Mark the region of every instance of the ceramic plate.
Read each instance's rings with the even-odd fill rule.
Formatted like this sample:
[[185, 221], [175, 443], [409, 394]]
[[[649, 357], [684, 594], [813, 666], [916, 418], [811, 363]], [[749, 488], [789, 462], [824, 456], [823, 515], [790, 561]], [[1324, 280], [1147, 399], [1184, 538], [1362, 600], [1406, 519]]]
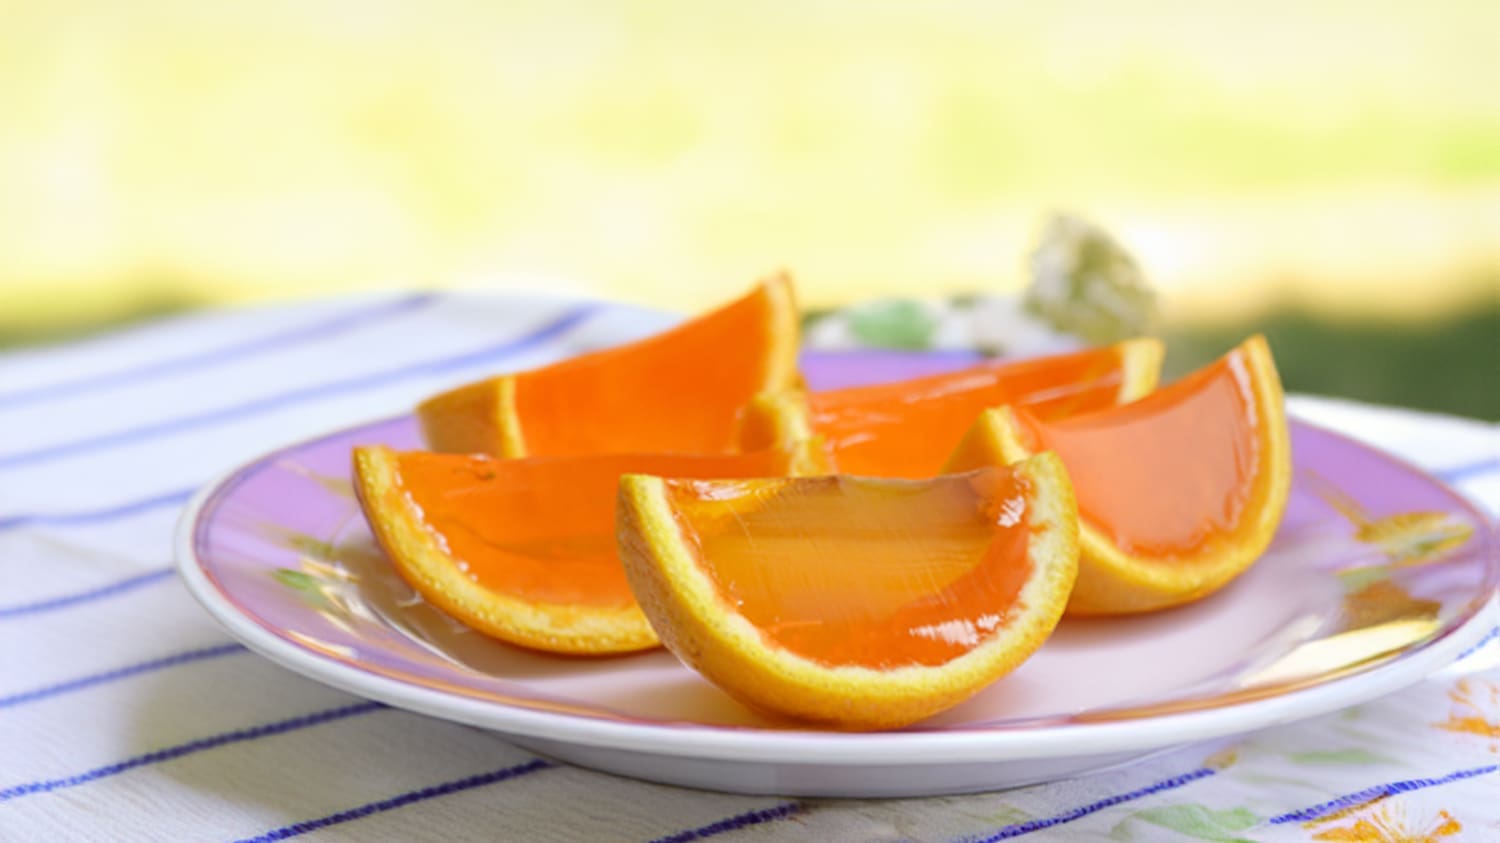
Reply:
[[[1017, 786], [1092, 770], [1187, 742], [1234, 734], [1359, 703], [1420, 680], [1451, 661], [1486, 629], [1485, 605], [1499, 578], [1494, 538], [1483, 516], [1452, 491], [1408, 465], [1331, 432], [1294, 420], [1295, 479], [1289, 507], [1272, 547], [1247, 574], [1218, 594], [1185, 608], [1130, 619], [1066, 621], [1031, 661], [969, 702], [907, 730], [875, 734], [831, 733], [770, 721], [740, 706], [663, 651], [601, 661], [555, 658], [516, 649], [469, 631], [417, 597], [392, 571], [367, 530], [348, 483], [350, 447], [360, 443], [418, 448], [415, 421], [405, 416], [339, 432], [265, 456], [206, 488], [186, 509], [177, 540], [179, 569], [196, 598], [236, 637], [271, 660], [322, 682], [400, 707], [493, 730], [539, 753], [597, 769], [664, 782], [739, 792], [834, 796], [912, 796]], [[810, 353], [804, 360], [810, 382], [876, 380], [906, 364], [887, 355]], [[949, 356], [936, 367], [964, 362]]]

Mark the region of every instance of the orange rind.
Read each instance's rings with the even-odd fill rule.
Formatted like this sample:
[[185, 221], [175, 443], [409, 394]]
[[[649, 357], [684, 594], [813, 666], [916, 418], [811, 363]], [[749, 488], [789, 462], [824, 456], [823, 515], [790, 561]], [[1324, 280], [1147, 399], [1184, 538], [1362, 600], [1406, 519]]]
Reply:
[[1159, 339], [1140, 338], [1073, 353], [1013, 361], [994, 361], [960, 371], [892, 383], [817, 392], [785, 391], [758, 395], [741, 411], [738, 441], [742, 450], [755, 450], [820, 436], [827, 442], [834, 465], [842, 473], [867, 476], [921, 478], [935, 475], [981, 410], [1004, 404], [1024, 406], [1044, 419], [1061, 418], [1126, 403], [1148, 394], [1157, 384], [1163, 352]]
[[799, 334], [798, 317], [790, 276], [779, 274], [766, 279], [741, 298], [656, 336], [527, 371], [488, 378], [430, 397], [416, 409], [425, 442], [435, 451], [502, 456], [573, 456], [609, 453], [727, 453], [735, 450], [736, 412], [759, 392], [793, 388], [801, 382], [796, 367]]
[[1126, 614], [1160, 609], [1197, 600], [1217, 591], [1251, 566], [1271, 542], [1286, 506], [1291, 479], [1291, 452], [1281, 386], [1268, 344], [1257, 335], [1207, 367], [1134, 403], [1066, 419], [1046, 420], [1019, 406], [987, 411], [988, 423], [975, 426], [947, 466], [950, 470], [1023, 459], [1040, 450], [1056, 451], [1068, 468], [1078, 500], [1082, 552], [1078, 581], [1067, 611], [1077, 615]]
[[[742, 702], [763, 711], [853, 731], [903, 727], [957, 704], [1017, 667], [1047, 639], [1061, 616], [1077, 570], [1077, 512], [1066, 472], [1055, 455], [1044, 454], [1017, 464], [918, 481], [837, 476], [735, 481], [696, 481], [637, 475], [621, 477], [617, 518], [620, 555], [636, 598], [663, 642], [681, 660]], [[716, 516], [722, 502], [745, 497], [753, 500], [732, 520]]]
[[761, 476], [821, 470], [816, 447], [720, 456], [620, 455], [574, 458], [496, 459], [482, 456], [395, 451], [381, 445], [354, 449], [355, 486], [362, 509], [378, 541], [402, 578], [427, 600], [475, 630], [516, 645], [557, 653], [597, 655], [629, 652], [658, 646], [656, 637], [633, 597], [615, 552], [614, 507], [618, 477], [627, 472], [649, 470], [696, 477]]

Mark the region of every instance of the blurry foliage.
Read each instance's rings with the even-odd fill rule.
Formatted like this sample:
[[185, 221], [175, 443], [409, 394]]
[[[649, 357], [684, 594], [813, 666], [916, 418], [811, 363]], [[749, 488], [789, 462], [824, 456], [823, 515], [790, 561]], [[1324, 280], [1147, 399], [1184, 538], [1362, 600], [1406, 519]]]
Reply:
[[[1168, 351], [1165, 376], [1172, 379], [1212, 359], [1257, 330], [1267, 336], [1287, 391], [1335, 396], [1500, 421], [1500, 299], [1493, 298], [1455, 314], [1433, 320], [1404, 322], [1367, 320], [1347, 322], [1289, 307], [1282, 308], [1235, 323], [1169, 326], [1166, 332]], [[1499, 273], [1491, 289], [1500, 290]]]
[[917, 301], [885, 299], [854, 306], [848, 312], [849, 326], [854, 338], [864, 344], [879, 347], [912, 350], [928, 349], [937, 323], [932, 314]]
[[194, 310], [209, 304], [203, 297], [186, 294], [177, 287], [148, 285], [118, 308], [84, 316], [40, 320], [25, 314], [0, 314], [0, 350], [71, 341], [109, 330], [121, 328]]
[[828, 3], [693, 4], [503, 2], [202, 4], [181, 0], [140, 0], [132, 4], [6, 3], [0, 40], [0, 315], [45, 284], [112, 294], [137, 273], [161, 271], [224, 302], [391, 284], [504, 284], [508, 276], [578, 279], [611, 295], [685, 310], [709, 305], [773, 265], [793, 265], [807, 280], [803, 299], [825, 307], [880, 295], [947, 294], [1007, 277], [1039, 205], [1084, 207], [1127, 239], [1164, 295], [1268, 279], [1291, 268], [1349, 284], [1429, 278], [1500, 256], [1491, 219], [1500, 205], [1500, 121], [1496, 121], [1494, 39], [1500, 7], [1494, 0], [1445, 0], [1439, 4], [1238, 0], [1036, 3]]

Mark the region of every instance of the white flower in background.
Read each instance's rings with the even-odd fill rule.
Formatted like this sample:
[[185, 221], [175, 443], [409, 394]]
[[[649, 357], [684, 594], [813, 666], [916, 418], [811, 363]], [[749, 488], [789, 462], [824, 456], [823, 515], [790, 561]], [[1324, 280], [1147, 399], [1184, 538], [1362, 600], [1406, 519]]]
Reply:
[[984, 295], [947, 300], [885, 299], [858, 304], [811, 321], [804, 334], [809, 347], [828, 349], [879, 348], [906, 350], [942, 349], [975, 350], [991, 355], [1030, 356], [1063, 352], [1150, 333], [1156, 314], [1155, 297], [1131, 256], [1101, 228], [1075, 217], [1058, 216], [1050, 222], [1030, 260], [1031, 284], [1023, 295]]
[[1031, 259], [1032, 281], [1024, 297], [1025, 307], [1057, 328], [1092, 343], [1105, 343], [1151, 333], [1156, 319], [1156, 299], [1133, 257], [1101, 227], [1076, 217], [1061, 214], [1051, 219]]
[[1026, 310], [1020, 297], [983, 297], [975, 300], [968, 311], [973, 341], [972, 347], [995, 355], [1026, 356], [1059, 353], [1079, 348], [1082, 344], [1079, 338], [1059, 331], [1044, 320]]
[[828, 350], [847, 350], [861, 347], [860, 343], [856, 341], [846, 316], [843, 312], [836, 312], [815, 319], [805, 327], [803, 341], [807, 347]]
[[978, 347], [971, 313], [967, 307], [949, 302], [944, 302], [932, 332], [930, 348], [939, 349], [970, 350]]

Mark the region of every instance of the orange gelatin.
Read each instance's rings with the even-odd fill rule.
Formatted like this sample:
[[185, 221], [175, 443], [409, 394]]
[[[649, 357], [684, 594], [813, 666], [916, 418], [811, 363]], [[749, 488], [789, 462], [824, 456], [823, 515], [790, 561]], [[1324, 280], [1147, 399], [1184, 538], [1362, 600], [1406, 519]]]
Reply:
[[[1026, 661], [1052, 633], [1066, 606], [1079, 567], [1078, 520], [1067, 472], [1055, 454], [1048, 454], [922, 481], [831, 476], [774, 480], [685, 480], [627, 474], [620, 482], [617, 528], [621, 560], [643, 612], [670, 652], [735, 698], [758, 709], [847, 729], [894, 728], [911, 724], [969, 698]], [[965, 440], [985, 437], [983, 428]]]
[[708, 483], [676, 479], [666, 481], [667, 494], [696, 553], [713, 564], [704, 566], [722, 597], [777, 646], [817, 663], [878, 668], [942, 664], [971, 650], [1001, 626], [1030, 574], [1026, 482], [1006, 469], [985, 469], [922, 482], [838, 476]]
[[463, 575], [483, 588], [535, 602], [587, 607], [626, 607], [635, 602], [616, 553], [614, 516], [617, 482], [624, 473], [647, 471], [692, 478], [776, 476], [786, 472], [788, 458], [781, 452], [766, 451], [731, 456], [603, 455], [595, 457], [498, 460], [482, 456], [407, 452], [397, 456], [402, 490], [421, 513], [427, 529], [440, 540]]
[[1071, 614], [1112, 614], [1147, 611], [1197, 600], [1221, 587], [1248, 568], [1271, 542], [1285, 508], [1291, 477], [1291, 453], [1280, 384], [1268, 346], [1262, 338], [1254, 336], [1215, 363], [1136, 402], [1080, 416], [1051, 421], [1021, 408], [1003, 408], [985, 413], [992, 423], [978, 428], [983, 435], [968, 438], [951, 468], [1019, 459], [1046, 449], [1059, 455], [1072, 478], [1079, 511], [1082, 551], [1078, 580], [1068, 607]]
[[758, 392], [790, 388], [798, 381], [796, 366], [798, 323], [790, 278], [781, 274], [764, 281], [744, 297], [662, 333], [640, 341], [572, 358], [546, 367], [480, 381], [429, 398], [416, 409], [425, 440], [433, 450], [460, 453], [481, 453], [507, 457], [647, 453], [717, 454], [735, 451], [736, 412]]
[[525, 422], [525, 440], [528, 454], [571, 454], [666, 451], [686, 453], [718, 453], [732, 450], [736, 409], [767, 383], [786, 383], [794, 374], [790, 363], [767, 356], [766, 326], [775, 319], [768, 296], [756, 294], [672, 332], [625, 349], [565, 361], [542, 372], [516, 376], [516, 413]]
[[1264, 463], [1259, 452], [1264, 446], [1256, 429], [1268, 423], [1258, 412], [1248, 370], [1234, 354], [1147, 398], [1107, 413], [1048, 422], [1027, 410], [1017, 414], [1034, 437], [1034, 450], [1054, 450], [1075, 474], [1075, 492], [1081, 516], [1125, 553], [1164, 558], [1193, 554], [1215, 539], [1233, 532], [1241, 523]]
[[1021, 405], [1042, 418], [1054, 419], [1114, 406], [1148, 393], [1156, 384], [1163, 349], [1155, 339], [1139, 339], [1080, 352], [1018, 361], [996, 361], [961, 371], [892, 383], [810, 393], [781, 400], [763, 398], [746, 409], [739, 440], [744, 448], [768, 447], [791, 436], [818, 435], [826, 441], [832, 459], [841, 473], [869, 476], [919, 478], [937, 475], [953, 448], [983, 409], [1003, 404]]

